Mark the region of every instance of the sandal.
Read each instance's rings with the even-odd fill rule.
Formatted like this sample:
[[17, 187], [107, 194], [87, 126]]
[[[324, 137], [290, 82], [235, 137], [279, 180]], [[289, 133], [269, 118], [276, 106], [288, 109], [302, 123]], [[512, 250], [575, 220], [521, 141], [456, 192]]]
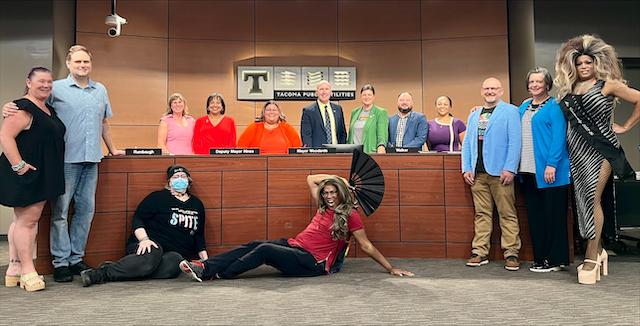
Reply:
[[20, 287], [24, 289], [29, 292], [37, 291], [45, 289], [45, 283], [41, 277], [35, 272], [30, 272], [32, 273], [25, 274], [20, 277]]
[[5, 287], [14, 287], [18, 286], [20, 279], [20, 275], [5, 275]]

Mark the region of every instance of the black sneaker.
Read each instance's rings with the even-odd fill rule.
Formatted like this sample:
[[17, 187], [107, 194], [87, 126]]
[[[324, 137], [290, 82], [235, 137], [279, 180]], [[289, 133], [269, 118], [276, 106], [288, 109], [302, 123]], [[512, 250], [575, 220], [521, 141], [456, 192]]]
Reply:
[[202, 277], [204, 270], [204, 264], [200, 261], [195, 260], [190, 262], [186, 260], [182, 260], [179, 264], [180, 269], [186, 274], [196, 281], [201, 282], [202, 282]]
[[72, 282], [73, 280], [73, 275], [68, 266], [60, 266], [62, 267], [58, 267], [54, 268], [54, 270], [53, 277], [56, 282]]
[[82, 279], [83, 287], [87, 287], [93, 284], [99, 284], [104, 283], [106, 282], [106, 278], [102, 269], [86, 269], [88, 270], [83, 270], [80, 274], [80, 275]]
[[534, 262], [532, 266], [528, 269], [532, 272], [540, 272], [540, 270], [544, 267], [544, 263]]
[[92, 267], [88, 265], [83, 261], [81, 259], [81, 261], [75, 264], [69, 266], [69, 269], [73, 275], [80, 275], [81, 272], [85, 270], [91, 269]]

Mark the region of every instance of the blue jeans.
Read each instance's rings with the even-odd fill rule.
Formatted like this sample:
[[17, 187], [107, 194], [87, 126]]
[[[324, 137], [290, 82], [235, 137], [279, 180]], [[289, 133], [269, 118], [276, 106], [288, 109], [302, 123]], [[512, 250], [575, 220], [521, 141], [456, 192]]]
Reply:
[[[64, 163], [65, 193], [52, 202], [52, 211], [50, 237], [50, 249], [53, 259], [52, 263], [55, 268], [72, 265], [82, 261], [91, 224], [95, 210], [95, 197], [98, 174], [98, 164], [91, 162], [81, 163]], [[74, 202], [74, 213], [69, 224], [68, 222], [68, 212], [72, 198]]]

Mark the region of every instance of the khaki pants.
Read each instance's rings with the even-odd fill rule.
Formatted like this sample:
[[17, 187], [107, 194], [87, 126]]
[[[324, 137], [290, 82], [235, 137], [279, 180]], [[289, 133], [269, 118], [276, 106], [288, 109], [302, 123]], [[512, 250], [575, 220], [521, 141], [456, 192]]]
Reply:
[[521, 243], [519, 236], [519, 227], [515, 203], [514, 183], [506, 186], [501, 184], [500, 177], [489, 175], [485, 173], [480, 173], [475, 176], [475, 182], [471, 189], [476, 213], [474, 223], [475, 233], [472, 244], [472, 253], [482, 256], [488, 256], [490, 247], [490, 239], [492, 231], [492, 226], [493, 204], [495, 200], [498, 211], [501, 230], [501, 246], [504, 251], [504, 258], [511, 256], [518, 256]]

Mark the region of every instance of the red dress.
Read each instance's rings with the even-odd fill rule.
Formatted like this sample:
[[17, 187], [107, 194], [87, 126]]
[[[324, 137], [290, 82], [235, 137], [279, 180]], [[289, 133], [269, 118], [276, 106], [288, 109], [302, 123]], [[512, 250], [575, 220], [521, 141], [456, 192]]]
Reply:
[[194, 128], [193, 141], [193, 150], [195, 154], [200, 154], [209, 155], [209, 148], [236, 148], [236, 128], [234, 119], [225, 115], [216, 126], [212, 124], [208, 116], [204, 116], [196, 120]]

